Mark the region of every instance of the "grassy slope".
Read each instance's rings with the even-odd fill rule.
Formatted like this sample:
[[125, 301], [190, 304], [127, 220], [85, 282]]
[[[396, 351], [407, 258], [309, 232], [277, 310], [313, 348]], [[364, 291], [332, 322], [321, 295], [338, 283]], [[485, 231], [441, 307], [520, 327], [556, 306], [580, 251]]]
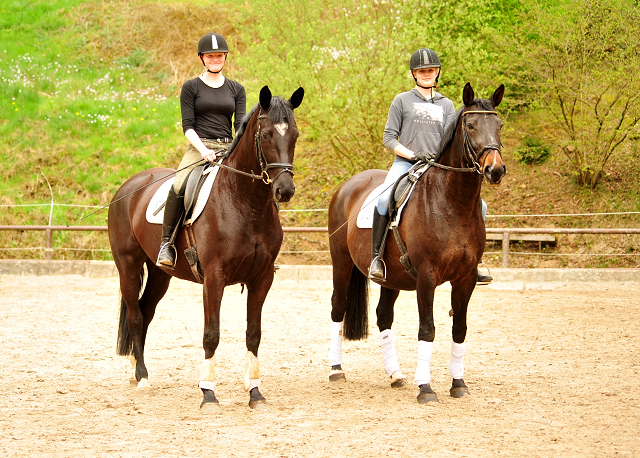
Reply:
[[[196, 6], [174, 2], [136, 2], [85, 3], [80, 0], [16, 1], [0, 7], [0, 156], [1, 163], [0, 204], [50, 203], [52, 193], [57, 203], [84, 205], [105, 205], [121, 183], [136, 172], [156, 165], [177, 166], [184, 143], [181, 130], [177, 95], [181, 82], [197, 74], [199, 66], [192, 49], [198, 36], [214, 28], [233, 38], [233, 11], [206, 4]], [[576, 187], [562, 157], [556, 152], [546, 164], [528, 167], [514, 161], [511, 151], [519, 146], [526, 133], [535, 133], [550, 141], [557, 134], [542, 112], [507, 116], [504, 138], [508, 176], [502, 187], [482, 192], [492, 214], [582, 213], [616, 211], [640, 211], [639, 183], [640, 165], [637, 142], [628, 142], [610, 165], [609, 174], [596, 192]], [[323, 162], [323, 148], [304, 138], [304, 125], [297, 152], [296, 171], [298, 194], [286, 208], [326, 208], [331, 195], [342, 179], [342, 172]], [[601, 227], [638, 226], [636, 217], [536, 218], [488, 219], [489, 226], [592, 226]], [[638, 237], [575, 237], [561, 237], [557, 252], [638, 252]], [[640, 265], [636, 258], [567, 258], [513, 257], [513, 265]], [[4, 208], [0, 212], [0, 224], [46, 224], [49, 220], [49, 208], [28, 207]], [[105, 234], [57, 233], [55, 247], [108, 250]], [[326, 235], [287, 236], [286, 250], [327, 249]], [[42, 246], [42, 234], [0, 233], [0, 247]], [[282, 213], [286, 225], [325, 225], [326, 213]], [[71, 224], [92, 209], [56, 207], [51, 219], [52, 224]], [[55, 251], [56, 258], [109, 259], [108, 251]], [[0, 251], [2, 257], [30, 257], [42, 255], [36, 250]], [[106, 225], [106, 210], [82, 223], [94, 225]], [[242, 80], [242, 70], [234, 67], [232, 58], [226, 75]], [[248, 83], [249, 104], [255, 103], [257, 88]], [[309, 255], [304, 262], [328, 261], [327, 255]], [[239, 50], [247, 44], [232, 42], [232, 48]], [[282, 256], [283, 262], [294, 262], [292, 257]], [[488, 256], [494, 266], [500, 258]]]

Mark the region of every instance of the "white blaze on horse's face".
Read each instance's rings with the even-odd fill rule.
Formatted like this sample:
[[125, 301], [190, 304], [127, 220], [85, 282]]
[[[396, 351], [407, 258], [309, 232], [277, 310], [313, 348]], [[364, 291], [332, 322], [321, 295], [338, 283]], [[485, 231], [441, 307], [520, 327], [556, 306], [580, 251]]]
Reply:
[[280, 124], [275, 124], [274, 126], [281, 136], [284, 136], [289, 126], [287, 123], [278, 123]]

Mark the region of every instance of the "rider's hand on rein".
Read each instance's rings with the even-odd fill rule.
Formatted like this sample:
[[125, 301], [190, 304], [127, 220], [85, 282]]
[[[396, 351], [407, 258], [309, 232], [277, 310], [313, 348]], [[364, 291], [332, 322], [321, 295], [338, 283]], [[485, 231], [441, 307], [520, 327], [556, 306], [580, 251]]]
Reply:
[[418, 151], [414, 153], [414, 157], [415, 161], [419, 161], [428, 162], [435, 160], [435, 156], [434, 154], [429, 152]]

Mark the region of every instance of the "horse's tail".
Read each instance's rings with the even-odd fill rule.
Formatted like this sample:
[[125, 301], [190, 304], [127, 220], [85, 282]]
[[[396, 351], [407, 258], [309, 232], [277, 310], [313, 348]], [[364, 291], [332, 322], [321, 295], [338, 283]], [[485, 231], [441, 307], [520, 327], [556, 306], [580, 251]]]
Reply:
[[347, 292], [347, 306], [344, 318], [343, 335], [346, 340], [365, 340], [368, 336], [368, 310], [369, 306], [368, 297], [368, 290], [369, 282], [366, 276], [354, 265], [352, 269]]
[[[120, 306], [119, 323], [116, 350], [118, 355], [123, 356], [127, 356], [131, 354], [133, 349], [133, 342], [128, 328], [127, 319], [127, 306], [121, 294], [120, 301]], [[144, 281], [144, 268], [140, 274], [140, 284], [139, 288], [141, 289]]]

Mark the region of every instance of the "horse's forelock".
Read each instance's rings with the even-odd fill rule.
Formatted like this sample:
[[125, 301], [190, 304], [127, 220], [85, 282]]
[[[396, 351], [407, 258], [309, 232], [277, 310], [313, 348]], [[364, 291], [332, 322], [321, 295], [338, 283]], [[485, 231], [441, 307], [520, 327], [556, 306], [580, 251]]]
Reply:
[[493, 111], [495, 108], [492, 102], [488, 99], [474, 99], [472, 103], [473, 105], [477, 105], [477, 107], [483, 110]]
[[292, 119], [293, 109], [290, 102], [279, 96], [275, 96], [271, 98], [271, 103], [267, 113], [268, 117], [273, 124], [277, 124], [285, 122], [290, 122]]

